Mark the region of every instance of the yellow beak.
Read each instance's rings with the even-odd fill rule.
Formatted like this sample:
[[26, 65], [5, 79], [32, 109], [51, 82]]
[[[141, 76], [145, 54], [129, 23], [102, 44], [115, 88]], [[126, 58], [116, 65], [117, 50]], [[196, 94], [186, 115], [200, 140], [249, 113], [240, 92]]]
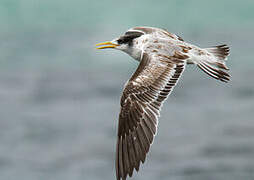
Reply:
[[[96, 48], [97, 49], [101, 49], [110, 48], [114, 48], [120, 45], [116, 44], [115, 44], [111, 42], [104, 42], [102, 43], [96, 44], [96, 46], [101, 46]], [[104, 45], [106, 46], [103, 46]]]

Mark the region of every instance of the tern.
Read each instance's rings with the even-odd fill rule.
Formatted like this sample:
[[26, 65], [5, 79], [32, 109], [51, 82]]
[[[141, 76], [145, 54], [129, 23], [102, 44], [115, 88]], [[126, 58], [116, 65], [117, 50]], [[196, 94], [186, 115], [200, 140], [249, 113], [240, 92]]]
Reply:
[[151, 27], [136, 27], [130, 29], [121, 36], [111, 41], [97, 44], [97, 49], [113, 48], [125, 52], [139, 62], [138, 68], [125, 85], [120, 102], [121, 107], [119, 115], [115, 165], [116, 169], [116, 176], [117, 180], [125, 180], [127, 176], [132, 177], [134, 169], [139, 172], [140, 162], [145, 163], [146, 156], [152, 143], [157, 130], [157, 126], [161, 108], [163, 104], [173, 89], [185, 68], [187, 64], [194, 64], [211, 77], [224, 82], [228, 82], [231, 76], [227, 73], [228, 69], [225, 62], [229, 53], [229, 47], [225, 44], [207, 48], [201, 48], [186, 42], [180, 37], [163, 29]]

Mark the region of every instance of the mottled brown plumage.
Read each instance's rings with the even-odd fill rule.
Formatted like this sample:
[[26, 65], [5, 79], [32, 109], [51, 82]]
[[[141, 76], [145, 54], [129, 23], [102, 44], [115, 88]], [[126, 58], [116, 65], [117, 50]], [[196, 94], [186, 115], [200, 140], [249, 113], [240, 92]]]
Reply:
[[138, 171], [140, 162], [144, 163], [147, 152], [148, 152], [156, 132], [159, 114], [162, 104], [172, 90], [183, 70], [185, 65], [184, 61], [175, 63], [174, 58], [171, 60], [160, 57], [156, 54], [152, 57], [145, 53], [144, 53], [138, 69], [133, 75], [125, 87], [121, 100], [121, 110], [119, 116], [118, 134], [116, 160], [116, 167], [118, 180], [119, 178], [125, 179], [127, 175], [132, 176], [134, 168]]
[[139, 172], [140, 162], [144, 163], [148, 152], [156, 134], [157, 126], [161, 108], [166, 99], [172, 91], [187, 64], [196, 64], [199, 68], [210, 76], [224, 82], [228, 82], [230, 75], [224, 70], [228, 70], [225, 64], [225, 60], [229, 54], [229, 50], [228, 46], [224, 45], [217, 46], [210, 48], [203, 49], [185, 42], [182, 38], [163, 29], [148, 27], [137, 27], [129, 30], [121, 37], [110, 42], [102, 43], [98, 45], [109, 45], [105, 47], [98, 47], [101, 49], [109, 47], [121, 50], [125, 52], [140, 62], [138, 68], [126, 84], [121, 99], [121, 108], [119, 116], [116, 152], [116, 174], [117, 180], [126, 179], [128, 175], [132, 177], [134, 169]]

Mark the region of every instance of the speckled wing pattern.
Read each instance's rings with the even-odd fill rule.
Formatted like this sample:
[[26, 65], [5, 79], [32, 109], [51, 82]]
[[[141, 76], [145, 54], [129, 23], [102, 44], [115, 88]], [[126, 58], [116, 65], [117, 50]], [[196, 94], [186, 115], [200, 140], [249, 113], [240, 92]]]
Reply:
[[172, 50], [170, 55], [160, 54], [158, 50], [159, 47], [146, 47], [143, 53], [141, 61], [137, 69], [125, 86], [121, 99], [121, 108], [119, 116], [117, 144], [116, 151], [116, 175], [118, 180], [122, 179], [125, 180], [127, 175], [132, 176], [135, 167], [136, 171], [138, 171], [140, 166], [140, 162], [144, 163], [148, 152], [156, 133], [159, 114], [163, 103], [173, 89], [185, 67], [186, 62], [185, 60], [190, 57], [177, 50]]

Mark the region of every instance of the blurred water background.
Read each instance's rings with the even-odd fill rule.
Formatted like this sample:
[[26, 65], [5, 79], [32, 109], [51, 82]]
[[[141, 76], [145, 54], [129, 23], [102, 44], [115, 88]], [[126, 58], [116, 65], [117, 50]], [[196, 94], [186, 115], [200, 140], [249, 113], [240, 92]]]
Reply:
[[96, 43], [117, 37], [131, 27], [144, 25], [164, 28], [179, 35], [186, 41], [204, 47], [227, 43], [231, 48], [231, 54], [228, 60], [232, 81], [227, 84], [213, 80], [194, 66], [188, 67], [179, 83], [163, 107], [156, 137], [146, 162], [133, 179], [140, 180], [250, 180], [254, 180], [254, 61], [253, 57], [254, 25], [254, 0], [237, 1], [229, 0], [181, 0], [159, 1], [148, 0], [130, 1], [46, 0], [0, 0], [0, 180], [84, 180], [115, 179], [114, 164], [117, 123], [120, 95], [124, 84], [135, 70], [138, 64], [127, 55], [121, 52], [110, 50], [98, 51], [93, 47]]

